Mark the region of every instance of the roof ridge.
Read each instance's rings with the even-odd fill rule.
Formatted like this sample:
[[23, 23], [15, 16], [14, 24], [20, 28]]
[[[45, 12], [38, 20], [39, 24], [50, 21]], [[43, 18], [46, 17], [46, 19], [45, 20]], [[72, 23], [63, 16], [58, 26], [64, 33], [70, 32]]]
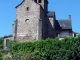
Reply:
[[15, 8], [16, 8], [22, 4], [25, 0], [22, 1], [22, 2], [18, 4]]

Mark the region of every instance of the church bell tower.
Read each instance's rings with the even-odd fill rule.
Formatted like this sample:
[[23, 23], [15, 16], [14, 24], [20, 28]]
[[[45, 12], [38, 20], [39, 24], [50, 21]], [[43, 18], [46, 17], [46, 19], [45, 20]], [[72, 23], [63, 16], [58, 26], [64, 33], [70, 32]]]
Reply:
[[49, 11], [48, 10], [48, 0], [34, 0], [35, 2], [41, 5], [45, 12]]

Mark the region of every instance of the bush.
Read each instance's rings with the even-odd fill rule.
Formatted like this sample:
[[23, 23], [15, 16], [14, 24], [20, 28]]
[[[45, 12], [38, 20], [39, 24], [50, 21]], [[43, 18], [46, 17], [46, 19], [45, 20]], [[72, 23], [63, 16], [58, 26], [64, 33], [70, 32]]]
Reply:
[[0, 38], [0, 60], [2, 60], [3, 52], [3, 45], [4, 39], [2, 38]]
[[2, 52], [0, 52], [0, 60], [2, 60]]
[[0, 38], [0, 49], [4, 49], [3, 48], [4, 39], [2, 38]]
[[3, 60], [12, 60], [12, 58], [11, 54], [8, 54], [3, 56]]
[[[18, 56], [17, 54], [20, 53], [22, 57], [23, 55], [24, 57], [24, 54], [29, 57], [30, 57], [29, 60], [79, 60], [80, 58], [80, 35], [78, 38], [68, 37], [63, 38], [65, 39], [60, 40], [57, 38], [55, 39], [49, 38], [45, 40], [40, 40], [33, 42], [18, 42], [14, 43], [11, 45], [12, 51], [13, 56], [17, 55]], [[28, 54], [25, 54], [26, 53]]]

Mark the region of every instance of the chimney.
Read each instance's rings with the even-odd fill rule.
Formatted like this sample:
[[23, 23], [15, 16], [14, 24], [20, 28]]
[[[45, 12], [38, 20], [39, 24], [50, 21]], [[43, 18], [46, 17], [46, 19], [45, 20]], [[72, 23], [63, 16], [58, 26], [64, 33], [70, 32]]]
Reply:
[[68, 18], [68, 20], [71, 20], [71, 15], [69, 15]]

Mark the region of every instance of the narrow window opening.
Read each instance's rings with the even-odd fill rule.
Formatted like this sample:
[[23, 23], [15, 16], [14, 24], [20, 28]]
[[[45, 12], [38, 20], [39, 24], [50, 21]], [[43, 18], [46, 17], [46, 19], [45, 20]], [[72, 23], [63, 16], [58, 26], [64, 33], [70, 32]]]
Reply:
[[36, 2], [37, 4], [37, 0], [33, 0]]
[[6, 42], [6, 47], [9, 47], [9, 39], [7, 39]]
[[28, 6], [26, 10], [29, 11], [29, 7]]
[[41, 0], [39, 0], [39, 3], [41, 3]]

